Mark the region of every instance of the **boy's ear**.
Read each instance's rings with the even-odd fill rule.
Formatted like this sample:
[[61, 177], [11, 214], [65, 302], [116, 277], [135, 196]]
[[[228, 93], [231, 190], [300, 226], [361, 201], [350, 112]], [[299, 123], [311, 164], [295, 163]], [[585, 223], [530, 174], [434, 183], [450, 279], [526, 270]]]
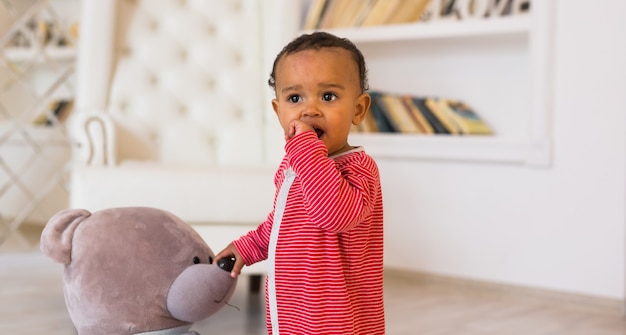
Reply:
[[272, 99], [272, 107], [276, 114], [278, 115], [278, 100], [276, 99]]
[[355, 111], [352, 122], [355, 126], [361, 123], [369, 109], [371, 102], [371, 98], [369, 94], [365, 93], [362, 93], [357, 99], [356, 105], [355, 107]]

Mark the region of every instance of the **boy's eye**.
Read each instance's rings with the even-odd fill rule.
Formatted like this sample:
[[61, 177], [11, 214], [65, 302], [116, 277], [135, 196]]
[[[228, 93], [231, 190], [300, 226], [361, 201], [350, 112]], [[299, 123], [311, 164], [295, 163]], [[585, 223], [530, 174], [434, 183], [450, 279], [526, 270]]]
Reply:
[[293, 103], [297, 103], [302, 101], [302, 97], [298, 95], [291, 95], [286, 99], [290, 102]]
[[336, 95], [332, 93], [324, 93], [322, 97], [323, 100], [326, 101], [333, 101], [336, 97]]

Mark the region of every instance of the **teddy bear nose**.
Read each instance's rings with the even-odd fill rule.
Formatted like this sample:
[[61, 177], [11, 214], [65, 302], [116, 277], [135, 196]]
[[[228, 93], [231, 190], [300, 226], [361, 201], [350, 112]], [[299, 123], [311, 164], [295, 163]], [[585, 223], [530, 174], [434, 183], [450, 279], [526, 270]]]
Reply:
[[233, 257], [226, 257], [219, 259], [217, 263], [218, 267], [228, 272], [231, 272], [234, 266], [235, 260], [235, 258]]

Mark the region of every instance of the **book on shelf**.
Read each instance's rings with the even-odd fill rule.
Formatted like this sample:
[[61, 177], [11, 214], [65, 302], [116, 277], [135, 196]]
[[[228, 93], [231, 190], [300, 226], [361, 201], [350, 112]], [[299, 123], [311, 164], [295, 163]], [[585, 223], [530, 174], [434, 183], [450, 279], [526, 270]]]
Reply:
[[304, 3], [305, 11], [303, 19], [303, 29], [308, 30], [354, 27], [366, 27], [395, 24], [403, 24], [421, 21], [428, 21], [436, 19], [456, 20], [470, 17], [477, 18], [484, 18], [524, 14], [528, 12], [530, 7], [530, 0], [492, 0], [488, 3], [473, 1], [445, 0], [309, 0]]
[[397, 95], [385, 94], [380, 96], [380, 104], [387, 117], [397, 130], [401, 133], [425, 133], [418, 123], [416, 123], [404, 104], [401, 97]]
[[[353, 16], [357, 15], [356, 11], [360, 5], [361, 5], [362, 1], [347, 0], [339, 0], [340, 3], [335, 11], [339, 11], [333, 15], [333, 18], [328, 27], [323, 28], [336, 28], [349, 27], [348, 22], [353, 20]], [[338, 1], [336, 0], [330, 0], [333, 1]]]
[[453, 100], [447, 100], [445, 101], [450, 108], [452, 118], [457, 124], [464, 134], [472, 134], [489, 135], [494, 133], [491, 128], [486, 122], [480, 118], [476, 112], [465, 103]]
[[429, 97], [420, 97], [403, 94], [394, 94], [373, 90], [369, 92], [371, 99], [370, 108], [359, 125], [352, 128], [352, 132], [364, 132], [369, 133], [373, 132], [392, 133], [420, 134], [481, 135], [489, 135], [494, 133], [486, 122], [467, 104], [458, 100]]
[[[335, 13], [334, 18], [330, 24], [323, 28], [344, 28], [357, 26], [357, 22], [361, 22], [364, 17], [363, 13], [367, 10], [368, 6], [374, 1], [372, 0], [339, 0], [347, 2], [342, 5], [344, 6], [339, 6], [331, 10], [336, 10], [341, 12]], [[330, 0], [335, 1], [337, 0]]]
[[397, 24], [414, 22], [419, 21], [426, 9], [430, 1], [431, 0], [404, 0], [389, 17], [383, 24]]
[[439, 12], [438, 15], [443, 18], [445, 17], [456, 16], [455, 2], [457, 2], [454, 0], [441, 0], [440, 14]]
[[382, 107], [380, 103], [380, 96], [382, 96], [382, 92], [373, 91], [369, 93], [371, 97], [371, 101], [370, 108], [368, 113], [371, 113], [376, 125], [378, 132], [385, 132], [383, 133], [392, 132], [399, 132], [390, 121], [387, 116]]
[[327, 6], [328, 2], [327, 0], [311, 0], [309, 7], [306, 14], [305, 22], [303, 28], [306, 30], [313, 30], [317, 28], [321, 18], [323, 17], [325, 10]]
[[366, 16], [360, 26], [375, 26], [384, 24], [402, 4], [405, 0], [379, 0], [372, 6], [367, 16]]
[[425, 104], [447, 130], [451, 134], [462, 134], [457, 124], [455, 123], [450, 114], [449, 107], [442, 102], [442, 100], [435, 98], [429, 97], [425, 99]]
[[340, 14], [339, 10], [341, 6], [342, 7], [346, 0], [326, 0], [326, 6], [316, 25], [318, 29], [326, 29], [331, 27], [332, 23]]
[[490, 14], [495, 16], [512, 15], [529, 12], [530, 6], [530, 0], [493, 0], [491, 12]]
[[356, 27], [361, 26], [363, 22], [372, 8], [377, 2], [386, 0], [362, 0], [353, 2], [359, 5], [353, 12], [348, 15], [346, 20], [345, 27]]
[[48, 108], [36, 116], [32, 121], [32, 125], [43, 126], [53, 126], [57, 124], [62, 123], [67, 119], [71, 112], [73, 108], [73, 100], [56, 100], [49, 103]]
[[435, 134], [450, 134], [449, 130], [445, 127], [437, 117], [425, 104], [426, 98], [414, 97], [411, 99], [413, 103], [418, 109], [429, 123], [433, 129]]
[[402, 101], [405, 107], [409, 113], [412, 117], [415, 123], [417, 123], [422, 130], [424, 134], [434, 134], [435, 132], [432, 126], [428, 121], [421, 111], [415, 105], [413, 101], [411, 96], [403, 96]]

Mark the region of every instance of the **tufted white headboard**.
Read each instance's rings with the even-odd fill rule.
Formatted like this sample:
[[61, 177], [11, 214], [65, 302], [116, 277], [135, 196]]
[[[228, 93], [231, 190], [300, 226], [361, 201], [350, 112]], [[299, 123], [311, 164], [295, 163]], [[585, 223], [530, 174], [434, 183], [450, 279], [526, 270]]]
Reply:
[[[106, 113], [110, 119], [89, 125], [89, 131], [102, 136], [108, 157], [100, 159], [108, 163], [121, 163], [132, 160], [154, 160], [170, 164], [234, 165], [262, 163], [266, 154], [267, 126], [269, 102], [266, 82], [273, 57], [288, 36], [277, 36], [273, 42], [266, 38], [277, 31], [263, 17], [268, 11], [263, 0], [120, 0], [116, 1], [84, 0], [83, 5], [83, 16], [92, 18], [82, 22], [78, 61], [78, 88], [76, 105], [79, 113]], [[83, 156], [94, 156], [91, 152], [83, 152]], [[116, 131], [110, 132], [105, 127], [113, 127]], [[81, 148], [88, 151], [93, 148]]]
[[[274, 191], [273, 176], [282, 155], [284, 142], [282, 131], [271, 108], [272, 92], [266, 83], [275, 56], [297, 31], [299, 1], [289, 0], [81, 0], [81, 25], [78, 57], [76, 102], [70, 129], [72, 138], [79, 144], [74, 152], [69, 189], [71, 207], [94, 211], [112, 207], [145, 206], [168, 210], [194, 226], [211, 247], [219, 249], [226, 243], [255, 228], [271, 211]], [[250, 273], [264, 273], [263, 264], [244, 268]]]

